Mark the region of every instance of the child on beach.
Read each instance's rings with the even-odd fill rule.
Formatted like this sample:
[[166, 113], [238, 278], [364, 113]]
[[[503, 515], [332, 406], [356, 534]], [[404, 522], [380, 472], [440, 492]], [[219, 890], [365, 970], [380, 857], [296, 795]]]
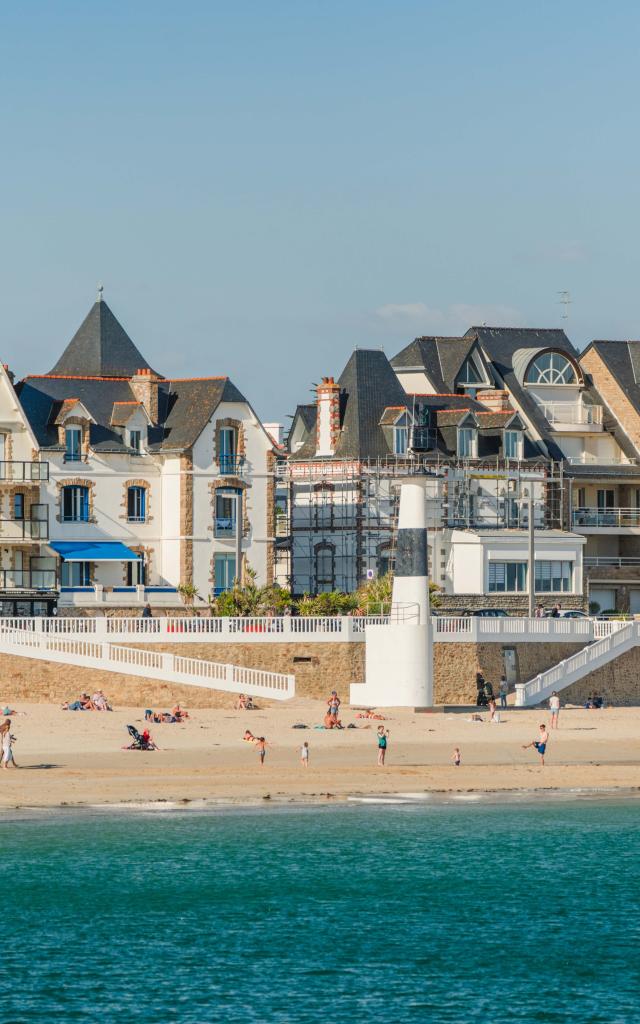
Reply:
[[535, 740], [528, 744], [522, 746], [524, 750], [532, 747], [536, 749], [541, 758], [541, 766], [544, 766], [545, 762], [544, 757], [549, 738], [549, 734], [544, 723], [539, 726], [540, 731], [538, 740]]
[[455, 746], [452, 757], [453, 764], [457, 767], [461, 765], [461, 755], [460, 748], [456, 747]]
[[558, 729], [558, 720], [560, 708], [560, 699], [555, 691], [554, 691], [549, 699], [549, 706], [551, 717], [551, 729]]
[[385, 766], [385, 758], [388, 745], [389, 730], [384, 728], [384, 726], [379, 726], [377, 732], [378, 758], [377, 762], [378, 766]]
[[300, 756], [302, 765], [305, 769], [308, 768], [309, 762], [309, 744], [305, 741], [302, 746], [300, 752]]
[[263, 766], [264, 764], [266, 753], [266, 747], [270, 745], [266, 741], [265, 737], [258, 737], [255, 739], [256, 747], [258, 751], [261, 765]]

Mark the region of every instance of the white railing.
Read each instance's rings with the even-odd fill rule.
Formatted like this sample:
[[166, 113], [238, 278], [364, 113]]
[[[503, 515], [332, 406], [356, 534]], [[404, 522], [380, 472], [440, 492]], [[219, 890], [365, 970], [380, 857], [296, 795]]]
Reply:
[[616, 568], [621, 568], [629, 566], [636, 566], [640, 565], [640, 557], [630, 556], [614, 557], [616, 556], [588, 556], [583, 558], [583, 564], [585, 568], [603, 567]]
[[24, 620], [19, 620], [20, 627], [6, 628], [6, 620], [1, 620], [3, 627], [0, 631], [0, 652], [26, 657], [150, 678], [172, 683], [177, 683], [281, 700], [289, 699], [295, 695], [295, 677], [289, 674], [277, 673], [255, 668], [248, 668], [135, 647], [128, 647], [81, 635], [75, 638], [67, 634], [58, 634], [24, 628]]
[[[113, 617], [64, 617], [0, 618], [0, 637], [6, 631], [25, 630], [52, 636], [91, 639], [102, 642], [146, 644], [217, 643], [242, 644], [283, 643], [364, 642], [366, 626], [399, 621], [416, 622], [419, 610], [411, 605], [399, 610], [397, 619], [395, 605], [390, 616], [290, 617], [220, 617], [174, 616], [147, 618]], [[434, 616], [432, 620], [434, 641], [439, 642], [527, 642], [562, 641], [580, 643], [606, 635], [623, 625], [616, 620], [508, 617]]]
[[585, 452], [578, 456], [565, 456], [566, 461], [571, 465], [595, 465], [614, 466], [637, 465], [638, 461], [636, 458], [628, 458], [624, 456], [614, 457], [601, 456]]
[[560, 691], [605, 664], [624, 653], [640, 642], [640, 622], [618, 623], [620, 627], [568, 658], [524, 684], [516, 684], [516, 706], [523, 707], [534, 705], [546, 700], [554, 691]]
[[584, 507], [573, 510], [572, 517], [572, 526], [580, 528], [640, 527], [640, 508], [634, 508], [614, 507], [605, 509], [589, 507]]
[[539, 402], [537, 406], [551, 425], [561, 424], [580, 425], [602, 425], [602, 406], [594, 405], [586, 405], [580, 402]]

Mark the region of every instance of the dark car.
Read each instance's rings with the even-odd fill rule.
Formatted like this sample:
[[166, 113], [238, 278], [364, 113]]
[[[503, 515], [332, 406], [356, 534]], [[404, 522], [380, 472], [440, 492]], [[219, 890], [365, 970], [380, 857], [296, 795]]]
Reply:
[[495, 608], [482, 608], [484, 609], [466, 610], [461, 613], [466, 616], [481, 617], [509, 617], [509, 613], [503, 609]]

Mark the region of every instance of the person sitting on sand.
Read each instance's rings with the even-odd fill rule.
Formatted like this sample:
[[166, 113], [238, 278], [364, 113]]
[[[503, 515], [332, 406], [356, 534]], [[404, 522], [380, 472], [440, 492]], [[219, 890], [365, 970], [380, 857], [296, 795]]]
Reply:
[[247, 701], [247, 697], [243, 694], [239, 694], [238, 699], [235, 706], [235, 710], [246, 710]]
[[82, 705], [83, 710], [96, 710], [95, 706], [92, 700], [88, 694], [83, 693], [80, 698]]
[[549, 735], [545, 724], [541, 724], [539, 727], [540, 732], [538, 740], [535, 740], [528, 744], [522, 746], [524, 750], [532, 747], [536, 749], [541, 759], [541, 767], [545, 764], [544, 756], [549, 739]]
[[99, 690], [93, 695], [92, 700], [95, 710], [100, 711], [112, 711], [112, 707], [108, 703], [107, 699], [102, 690]]
[[142, 734], [142, 744], [144, 749], [151, 750], [158, 750], [160, 749], [152, 738], [150, 733], [148, 729], [145, 729]]
[[181, 708], [182, 707], [178, 704], [173, 708], [171, 713], [176, 721], [180, 722], [185, 720], [190, 717], [189, 712]]

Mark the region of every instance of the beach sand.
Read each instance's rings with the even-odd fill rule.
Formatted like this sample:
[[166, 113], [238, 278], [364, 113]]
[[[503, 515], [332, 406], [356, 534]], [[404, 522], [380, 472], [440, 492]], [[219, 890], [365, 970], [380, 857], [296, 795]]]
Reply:
[[[252, 712], [236, 712], [229, 698], [229, 709], [196, 709], [188, 723], [149, 726], [162, 750], [150, 753], [122, 750], [128, 739], [126, 724], [144, 728], [142, 709], [117, 709], [114, 713], [66, 712], [53, 705], [20, 703], [15, 706], [27, 715], [13, 718], [14, 751], [20, 770], [0, 771], [0, 808], [196, 801], [326, 800], [380, 794], [437, 792], [466, 793], [513, 790], [603, 790], [640, 788], [640, 708], [614, 708], [601, 711], [562, 709], [559, 730], [552, 733], [544, 769], [535, 750], [523, 750], [521, 745], [537, 737], [539, 723], [549, 721], [548, 712], [510, 709], [502, 713], [501, 724], [471, 723], [469, 710], [421, 714], [402, 709], [384, 712], [390, 737], [386, 768], [377, 768], [376, 723], [359, 721], [354, 710], [343, 708], [343, 724], [356, 723], [357, 729], [319, 731], [312, 728], [323, 720], [324, 703], [304, 698]], [[246, 727], [270, 741], [265, 765], [262, 769], [254, 746], [241, 740]], [[310, 743], [310, 768], [303, 769], [298, 751], [304, 739]], [[459, 769], [450, 764], [454, 746], [460, 746], [463, 764]], [[305, 731], [291, 728], [299, 721], [312, 727]]]

